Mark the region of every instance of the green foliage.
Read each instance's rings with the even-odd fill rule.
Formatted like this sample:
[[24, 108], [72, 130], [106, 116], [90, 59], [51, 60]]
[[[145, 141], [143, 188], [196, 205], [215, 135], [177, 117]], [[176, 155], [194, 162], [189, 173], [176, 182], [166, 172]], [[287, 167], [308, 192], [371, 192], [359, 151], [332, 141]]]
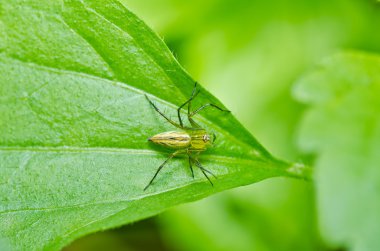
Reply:
[[339, 54], [323, 62], [319, 67], [302, 78], [295, 88], [295, 94], [298, 99], [310, 105], [302, 123], [299, 135], [299, 144], [303, 150], [317, 154], [315, 177], [316, 181], [318, 206], [321, 232], [325, 239], [332, 245], [339, 247], [344, 246], [354, 251], [365, 250], [378, 250], [380, 246], [380, 225], [380, 203], [379, 199], [380, 189], [380, 98], [380, 56], [355, 52]]
[[[155, 113], [144, 97], [145, 92], [161, 107], [174, 116], [176, 108], [190, 95], [194, 82], [178, 64], [162, 41], [140, 20], [117, 2], [110, 0], [94, 1], [66, 0], [62, 3], [58, 1], [13, 0], [0, 3], [0, 217], [0, 244], [17, 250], [58, 249], [74, 239], [85, 234], [135, 221], [158, 213], [171, 206], [198, 199], [228, 188], [249, 184], [272, 176], [286, 176], [307, 177], [309, 171], [301, 165], [293, 165], [276, 160], [246, 131], [231, 114], [221, 116], [218, 111], [209, 110], [196, 118], [202, 126], [215, 132], [218, 137], [217, 146], [201, 156], [203, 164], [219, 177], [213, 188], [198, 171], [194, 180], [190, 177], [186, 159], [174, 159], [145, 193], [143, 189], [167, 154], [161, 148], [154, 148], [145, 140], [155, 133], [173, 129]], [[203, 89], [194, 106], [210, 102], [220, 104], [218, 100]]]
[[[189, 72], [203, 82], [212, 93], [216, 94], [243, 124], [250, 131], [261, 141], [270, 152], [287, 159], [308, 161], [313, 159], [301, 155], [295, 141], [305, 106], [295, 101], [291, 94], [292, 85], [306, 69], [310, 69], [317, 62], [341, 48], [352, 48], [363, 50], [380, 52], [380, 33], [378, 29], [380, 15], [378, 5], [371, 0], [359, 1], [309, 1], [305, 0], [287, 1], [277, 0], [261, 1], [239, 0], [213, 0], [207, 1], [159, 0], [146, 2], [139, 0], [123, 0], [130, 8], [162, 34], [169, 45]], [[178, 250], [202, 250], [223, 250], [224, 246], [234, 245], [233, 238], [239, 242], [234, 250], [279, 250], [277, 243], [285, 250], [331, 250], [323, 246], [323, 240], [314, 226], [319, 219], [315, 214], [315, 192], [307, 185], [292, 179], [276, 178], [238, 189], [232, 192], [217, 194], [218, 199], [210, 199], [178, 207], [156, 218], [161, 224], [160, 232], [166, 233], [166, 244]], [[244, 219], [240, 219], [241, 210], [223, 212], [238, 206], [246, 212]], [[235, 235], [228, 228], [224, 231], [220, 230], [224, 225], [233, 226]], [[245, 223], [254, 219], [250, 225]]]
[[[294, 250], [311, 251], [317, 250], [318, 244], [313, 217], [310, 217], [310, 211], [313, 212], [313, 208], [312, 183], [303, 182], [298, 180], [277, 178], [263, 181], [252, 186], [241, 187], [231, 191], [227, 191], [197, 202], [177, 207], [165, 213], [157, 219], [162, 227], [165, 238], [175, 249], [187, 251], [198, 250], [229, 251], [271, 250], [282, 251]], [[270, 201], [267, 196], [271, 196]]]

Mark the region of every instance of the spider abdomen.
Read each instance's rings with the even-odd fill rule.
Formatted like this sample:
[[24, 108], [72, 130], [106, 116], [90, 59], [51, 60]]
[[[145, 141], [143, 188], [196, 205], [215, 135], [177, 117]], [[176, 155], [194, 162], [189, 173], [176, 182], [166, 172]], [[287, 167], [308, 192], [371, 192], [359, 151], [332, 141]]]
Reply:
[[151, 141], [156, 144], [166, 147], [174, 149], [180, 149], [187, 148], [190, 146], [191, 142], [191, 137], [188, 133], [179, 131], [167, 131], [169, 132], [165, 132], [157, 134], [147, 140]]

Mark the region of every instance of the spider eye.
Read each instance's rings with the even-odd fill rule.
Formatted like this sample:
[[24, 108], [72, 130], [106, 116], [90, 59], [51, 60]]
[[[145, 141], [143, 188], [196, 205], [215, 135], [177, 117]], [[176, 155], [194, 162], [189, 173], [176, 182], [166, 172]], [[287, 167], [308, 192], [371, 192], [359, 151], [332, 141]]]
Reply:
[[206, 134], [203, 136], [203, 141], [206, 142], [208, 142], [210, 140], [210, 136]]

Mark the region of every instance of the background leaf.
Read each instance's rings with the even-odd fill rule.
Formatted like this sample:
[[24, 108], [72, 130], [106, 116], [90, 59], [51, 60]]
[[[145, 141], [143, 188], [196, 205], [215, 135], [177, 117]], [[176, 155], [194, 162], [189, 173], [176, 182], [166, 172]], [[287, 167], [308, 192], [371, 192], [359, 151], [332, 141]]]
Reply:
[[[216, 132], [218, 136], [217, 146], [202, 157], [203, 163], [219, 177], [212, 188], [199, 172], [193, 181], [189, 176], [185, 159], [176, 159], [160, 175], [152, 187], [145, 192], [142, 190], [168, 152], [151, 147], [146, 140], [149, 136], [172, 128], [153, 111], [144, 96], [146, 92], [161, 107], [174, 116], [176, 107], [186, 100], [192, 90], [194, 81], [180, 67], [164, 44], [146, 25], [117, 2], [112, 0], [92, 1], [67, 0], [62, 3], [57, 1], [12, 0], [0, 3], [0, 118], [0, 230], [0, 239], [15, 249], [58, 249], [72, 240], [87, 233], [120, 225], [156, 214], [173, 205], [194, 200], [225, 189], [247, 184], [273, 176], [305, 176], [303, 165], [290, 165], [274, 159], [231, 115], [209, 110], [196, 118], [205, 128]], [[203, 88], [195, 106], [209, 102], [220, 103]]]
[[299, 136], [299, 145], [306, 151], [317, 154], [316, 167], [316, 177], [317, 197], [321, 231], [325, 239], [333, 246], [344, 246], [352, 250], [377, 250], [380, 246], [379, 236], [380, 232], [380, 204], [379, 200], [380, 190], [380, 171], [379, 167], [380, 159], [380, 99], [380, 59], [379, 55], [353, 52], [339, 54], [323, 62], [319, 67], [303, 77], [297, 85], [294, 93], [298, 99], [310, 105], [302, 123]]
[[[279, 251], [292, 250], [316, 250], [317, 244], [315, 227], [309, 215], [309, 211], [313, 211], [313, 197], [307, 197], [312, 191], [312, 184], [307, 185], [300, 180], [290, 183], [285, 179], [277, 178], [266, 180], [252, 186], [247, 186], [221, 193], [200, 201], [174, 208], [165, 213], [157, 219], [162, 227], [165, 241], [173, 246], [185, 251], [198, 250], [208, 250], [223, 251], [234, 250], [238, 251], [259, 250], [275, 250]], [[268, 193], [272, 193], [273, 201], [267, 199], [267, 193], [260, 194], [252, 188], [264, 189]], [[281, 205], [281, 210], [276, 210], [272, 208]], [[294, 189], [298, 193], [288, 195]], [[283, 189], [279, 193], [278, 185]], [[296, 200], [300, 197], [309, 199]], [[300, 239], [301, 230], [304, 233]]]

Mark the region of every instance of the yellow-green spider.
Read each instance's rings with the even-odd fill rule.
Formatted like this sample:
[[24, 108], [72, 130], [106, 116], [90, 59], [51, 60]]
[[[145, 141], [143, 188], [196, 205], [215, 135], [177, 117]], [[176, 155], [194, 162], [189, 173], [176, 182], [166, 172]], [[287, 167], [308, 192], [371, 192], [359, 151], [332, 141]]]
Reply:
[[[150, 186], [160, 171], [170, 159], [180, 154], [187, 154], [188, 156], [190, 170], [193, 178], [194, 178], [194, 174], [192, 166], [194, 164], [200, 169], [212, 186], [213, 184], [207, 174], [208, 173], [215, 177], [216, 176], [202, 166], [198, 159], [199, 154], [204, 151], [209, 147], [212, 146], [217, 136], [209, 133], [193, 120], [193, 116], [208, 107], [212, 107], [224, 112], [230, 112], [227, 110], [223, 109], [216, 105], [211, 103], [206, 104], [191, 112], [191, 102], [200, 92], [197, 88], [197, 83], [196, 81], [190, 98], [177, 109], [178, 123], [169, 118], [146, 96], [147, 100], [160, 115], [179, 130], [160, 133], [153, 136], [148, 139], [149, 141], [167, 148], [175, 150], [158, 168], [152, 179], [144, 189], [144, 191]], [[187, 104], [187, 117], [192, 127], [184, 126], [180, 112]]]

